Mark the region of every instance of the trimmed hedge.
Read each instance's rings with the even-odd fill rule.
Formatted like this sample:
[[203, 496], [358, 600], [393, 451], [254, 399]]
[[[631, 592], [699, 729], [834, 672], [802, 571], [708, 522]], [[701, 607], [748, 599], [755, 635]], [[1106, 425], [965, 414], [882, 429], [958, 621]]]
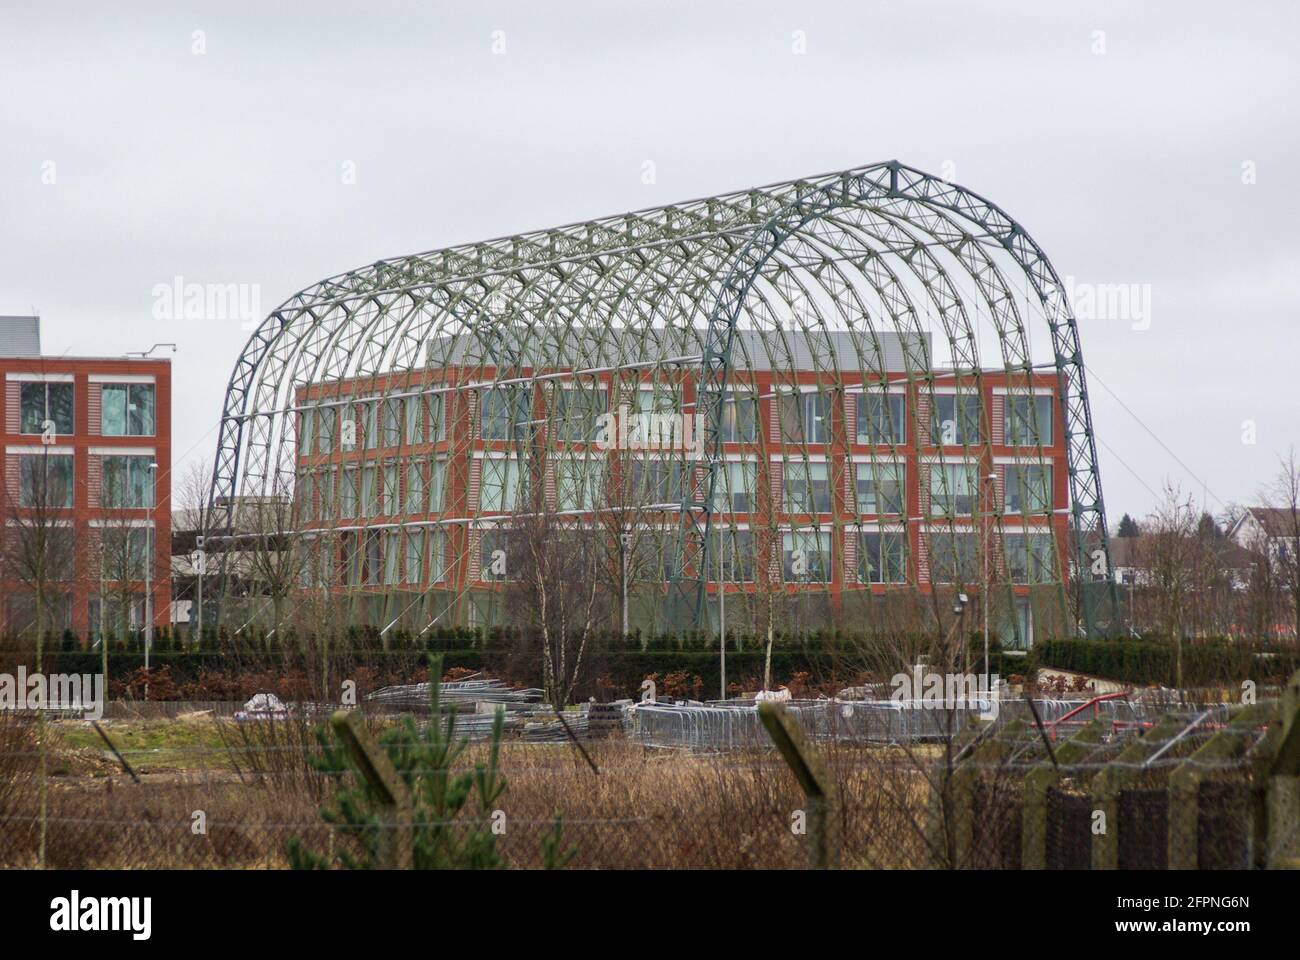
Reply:
[[[1155, 684], [1174, 686], [1176, 682], [1176, 645], [1169, 641], [1131, 640], [1071, 640], [1048, 640], [1035, 648], [1032, 657], [1036, 666], [1058, 668], [1136, 684]], [[1246, 679], [1261, 681], [1288, 677], [1300, 667], [1300, 650], [1265, 651], [1252, 644], [1211, 640], [1182, 643], [1182, 680], [1184, 686], [1209, 686], [1241, 682]]]

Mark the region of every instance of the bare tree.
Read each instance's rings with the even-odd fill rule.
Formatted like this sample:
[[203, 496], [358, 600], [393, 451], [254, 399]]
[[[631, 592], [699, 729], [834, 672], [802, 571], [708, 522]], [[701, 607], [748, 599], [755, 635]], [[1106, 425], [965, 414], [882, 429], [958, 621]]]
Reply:
[[1166, 484], [1163, 497], [1144, 523], [1145, 534], [1139, 542], [1138, 557], [1146, 579], [1146, 588], [1154, 607], [1154, 621], [1176, 645], [1175, 669], [1176, 685], [1182, 687], [1182, 643], [1187, 624], [1187, 612], [1195, 581], [1195, 573], [1201, 548], [1196, 535], [1199, 514], [1190, 498], [1184, 500], [1176, 486]]
[[1279, 585], [1290, 597], [1296, 634], [1300, 638], [1300, 463], [1295, 448], [1291, 448], [1286, 456], [1279, 459], [1279, 468], [1275, 479], [1260, 497], [1268, 510], [1265, 525], [1270, 561]]

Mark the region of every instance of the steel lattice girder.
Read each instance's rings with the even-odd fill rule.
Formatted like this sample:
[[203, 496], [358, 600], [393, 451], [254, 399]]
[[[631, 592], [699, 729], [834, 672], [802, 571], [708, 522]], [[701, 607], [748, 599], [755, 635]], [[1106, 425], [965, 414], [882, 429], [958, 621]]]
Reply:
[[[738, 329], [758, 329], [771, 369], [792, 371], [797, 350], [809, 349], [814, 367], [834, 375], [837, 358], [817, 354], [815, 332], [847, 331], [864, 374], [884, 379], [886, 372], [878, 325], [887, 320], [902, 345], [907, 381], [934, 399], [935, 372], [921, 315], [936, 320], [946, 339], [953, 369], [978, 386], [982, 372], [971, 310], [986, 316], [996, 331], [1003, 370], [1030, 375], [1029, 330], [1011, 282], [1017, 279], [1050, 331], [1067, 447], [1079, 618], [1092, 634], [1115, 615], [1115, 592], [1079, 334], [1056, 273], [1042, 251], [1014, 220], [979, 195], [896, 162], [887, 163], [553, 229], [384, 261], [322, 281], [290, 298], [258, 326], [238, 360], [227, 388], [211, 494], [216, 529], [232, 530], [235, 497], [287, 489], [294, 475], [296, 390], [326, 381], [361, 383], [385, 375], [391, 392], [423, 391], [417, 372], [436, 359], [432, 344], [468, 333], [482, 349], [476, 360], [499, 382], [545, 366], [519, 349], [522, 338], [551, 335], [540, 355], [579, 366], [585, 344], [594, 369], [613, 352], [614, 367], [653, 360], [666, 367], [693, 366], [698, 377], [697, 408], [705, 426], [705, 444], [687, 465], [688, 485], [681, 504], [675, 573], [676, 603], [698, 623], [703, 613], [721, 448], [721, 413], [735, 360]], [[406, 373], [406, 386], [392, 386], [393, 373]]]

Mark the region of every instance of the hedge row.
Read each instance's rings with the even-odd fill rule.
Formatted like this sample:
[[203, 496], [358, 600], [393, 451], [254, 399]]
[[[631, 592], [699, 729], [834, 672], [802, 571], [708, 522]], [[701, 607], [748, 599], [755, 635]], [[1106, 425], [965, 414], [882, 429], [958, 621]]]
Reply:
[[[1177, 649], [1174, 643], [1131, 640], [1051, 640], [1035, 648], [1032, 658], [1036, 666], [1054, 667], [1137, 684], [1175, 685], [1177, 681]], [[1240, 683], [1246, 679], [1261, 681], [1287, 678], [1300, 668], [1300, 652], [1295, 649], [1264, 651], [1250, 644], [1210, 641], [1194, 643], [1184, 642], [1182, 653], [1182, 683], [1186, 687]]]

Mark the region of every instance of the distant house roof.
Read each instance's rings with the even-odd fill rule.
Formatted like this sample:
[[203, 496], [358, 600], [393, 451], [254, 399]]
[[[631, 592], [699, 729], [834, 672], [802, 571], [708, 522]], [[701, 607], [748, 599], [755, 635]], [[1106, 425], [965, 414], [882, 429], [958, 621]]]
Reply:
[[41, 355], [40, 338], [40, 320], [38, 316], [0, 316], [0, 357], [35, 357]]
[[1292, 538], [1296, 536], [1297, 520], [1291, 509], [1285, 507], [1281, 508], [1255, 506], [1248, 507], [1247, 511], [1261, 527], [1266, 535], [1271, 538]]
[[[1114, 568], [1142, 568], [1147, 566], [1147, 558], [1143, 555], [1150, 538], [1146, 534], [1135, 537], [1114, 537], [1110, 538], [1111, 561]], [[1221, 565], [1233, 569], [1248, 568], [1255, 558], [1251, 551], [1227, 538], [1218, 538], [1213, 541], [1213, 548], [1217, 553]]]

